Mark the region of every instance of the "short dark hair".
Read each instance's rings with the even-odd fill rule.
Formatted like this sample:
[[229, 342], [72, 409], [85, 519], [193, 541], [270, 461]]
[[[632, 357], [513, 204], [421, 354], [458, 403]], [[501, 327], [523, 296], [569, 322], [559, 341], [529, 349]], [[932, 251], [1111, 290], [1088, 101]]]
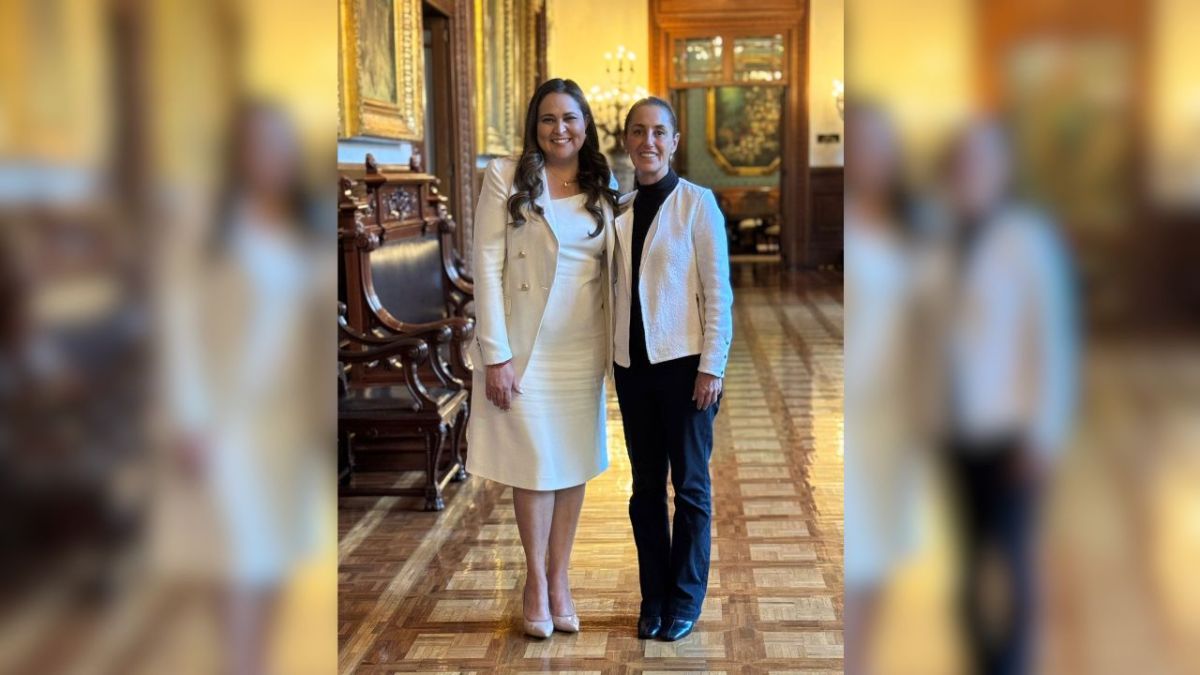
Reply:
[[622, 137], [627, 133], [630, 120], [637, 109], [646, 105], [655, 105], [660, 107], [666, 111], [670, 119], [672, 130], [674, 132], [679, 132], [677, 118], [672, 106], [669, 102], [661, 98], [653, 96], [648, 96], [637, 101], [632, 105], [626, 115], [622, 129]]

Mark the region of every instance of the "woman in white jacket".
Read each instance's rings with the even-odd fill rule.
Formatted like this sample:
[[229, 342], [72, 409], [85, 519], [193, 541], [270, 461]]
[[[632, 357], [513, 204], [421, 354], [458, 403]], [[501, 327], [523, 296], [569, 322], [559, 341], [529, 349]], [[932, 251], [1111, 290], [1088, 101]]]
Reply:
[[617, 195], [588, 104], [572, 80], [551, 79], [537, 88], [526, 116], [523, 152], [519, 159], [496, 159], [488, 165], [476, 211], [474, 253], [477, 335], [467, 470], [472, 473], [513, 487], [514, 509], [528, 567], [523, 606], [525, 633], [547, 638], [554, 630], [578, 632], [579, 623], [568, 585], [568, 564], [587, 482], [607, 468], [603, 379], [611, 362], [610, 274], [613, 246], [612, 218]]
[[[711, 483], [708, 467], [712, 449], [712, 435], [732, 333], [732, 299], [724, 220], [712, 192], [678, 177], [669, 165], [679, 140], [675, 114], [666, 100], [650, 97], [634, 103], [625, 121], [625, 144], [635, 168], [636, 190], [621, 201], [627, 208], [615, 221], [617, 244], [614, 347], [615, 379], [633, 476], [629, 510], [638, 552], [642, 600], [638, 628], [639, 639], [677, 640], [690, 633], [699, 615], [706, 590], [711, 548]], [[668, 467], [675, 493], [674, 535], [668, 523], [666, 493]]]

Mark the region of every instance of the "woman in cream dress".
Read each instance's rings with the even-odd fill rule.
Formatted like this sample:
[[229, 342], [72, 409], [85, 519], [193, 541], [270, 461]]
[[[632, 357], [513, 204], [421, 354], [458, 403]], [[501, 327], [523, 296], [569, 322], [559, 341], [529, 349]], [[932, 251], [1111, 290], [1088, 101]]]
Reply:
[[846, 646], [845, 673], [856, 675], [868, 674], [868, 649], [875, 633], [883, 595], [897, 568], [917, 545], [917, 507], [937, 392], [940, 374], [930, 278], [938, 273], [937, 258], [911, 225], [911, 210], [900, 190], [901, 148], [884, 110], [862, 103], [852, 106], [846, 116], [847, 137], [854, 140], [847, 145], [845, 241], [846, 268], [845, 283], [845, 536]]
[[519, 159], [498, 159], [488, 164], [476, 212], [474, 268], [476, 286], [477, 338], [467, 469], [470, 473], [513, 487], [514, 508], [526, 559], [527, 575], [523, 601], [524, 630], [532, 636], [545, 637], [555, 630], [577, 632], [580, 626], [569, 589], [567, 569], [586, 482], [607, 468], [603, 379], [611, 359], [610, 279], [613, 206], [616, 200], [609, 168], [600, 150], [595, 125], [581, 89], [571, 80], [552, 79], [540, 86], [530, 103], [526, 120], [523, 153]]

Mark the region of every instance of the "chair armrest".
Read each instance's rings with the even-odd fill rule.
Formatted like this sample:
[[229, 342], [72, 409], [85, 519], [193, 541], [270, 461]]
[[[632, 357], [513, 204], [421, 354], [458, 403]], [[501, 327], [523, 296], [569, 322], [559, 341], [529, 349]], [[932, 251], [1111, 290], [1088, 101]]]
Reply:
[[[377, 338], [369, 336], [354, 335], [346, 344], [339, 345], [338, 354], [339, 361], [352, 364], [376, 361], [393, 358], [399, 358], [406, 361], [424, 362], [430, 355], [430, 346], [425, 340], [414, 337]], [[351, 347], [356, 343], [362, 346], [357, 349]]]
[[453, 253], [456, 269], [459, 277], [467, 283], [471, 285], [473, 293], [473, 274], [472, 274], [466, 270], [466, 263], [457, 249]]
[[[420, 366], [432, 360], [436, 376], [440, 357], [434, 358], [437, 353], [436, 347], [426, 340], [413, 336], [378, 336], [361, 334], [349, 327], [343, 314], [339, 319], [339, 339], [338, 358], [340, 362], [371, 372], [384, 367], [400, 371], [405, 386], [413, 399], [419, 402], [421, 409], [436, 409], [438, 403], [429, 393], [419, 374]], [[443, 341], [449, 340], [450, 329], [447, 327], [435, 335]]]
[[443, 240], [443, 270], [447, 279], [453, 289], [472, 298], [474, 294], [473, 287], [473, 277], [466, 272], [464, 262], [457, 250], [447, 247], [448, 241]]
[[[454, 389], [465, 389], [470, 378], [470, 369], [467, 365], [465, 351], [470, 344], [474, 333], [474, 320], [469, 318], [453, 317], [441, 321], [422, 324], [401, 324], [404, 330], [395, 334], [427, 340], [432, 346], [431, 363], [435, 375], [442, 386]], [[443, 358], [441, 345], [446, 345], [450, 362]]]
[[452, 332], [461, 332], [469, 322], [473, 324], [472, 318], [455, 316], [436, 321], [424, 323], [409, 323], [401, 322], [384, 307], [379, 306], [373, 308], [380, 321], [386, 329], [397, 335], [409, 335], [418, 336], [428, 331], [440, 330], [444, 327], [449, 327]]
[[417, 332], [406, 332], [405, 335], [430, 340], [439, 345], [447, 343], [448, 362], [441, 359], [439, 350], [435, 347], [433, 362], [434, 369], [442, 383], [448, 386], [452, 385], [456, 388], [468, 387], [471, 380], [472, 369], [466, 353], [474, 339], [475, 323], [474, 318], [453, 317], [436, 323], [424, 325], [441, 325], [436, 329], [432, 328]]

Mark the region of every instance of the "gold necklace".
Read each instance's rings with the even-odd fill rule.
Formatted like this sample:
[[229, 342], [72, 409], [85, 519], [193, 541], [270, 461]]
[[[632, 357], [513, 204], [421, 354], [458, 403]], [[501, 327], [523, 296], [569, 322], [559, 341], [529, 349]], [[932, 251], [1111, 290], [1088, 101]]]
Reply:
[[576, 178], [569, 181], [562, 180], [551, 171], [547, 167], [546, 172], [555, 180], [560, 182], [562, 187], [566, 188], [569, 186], [578, 182], [577, 175]]

